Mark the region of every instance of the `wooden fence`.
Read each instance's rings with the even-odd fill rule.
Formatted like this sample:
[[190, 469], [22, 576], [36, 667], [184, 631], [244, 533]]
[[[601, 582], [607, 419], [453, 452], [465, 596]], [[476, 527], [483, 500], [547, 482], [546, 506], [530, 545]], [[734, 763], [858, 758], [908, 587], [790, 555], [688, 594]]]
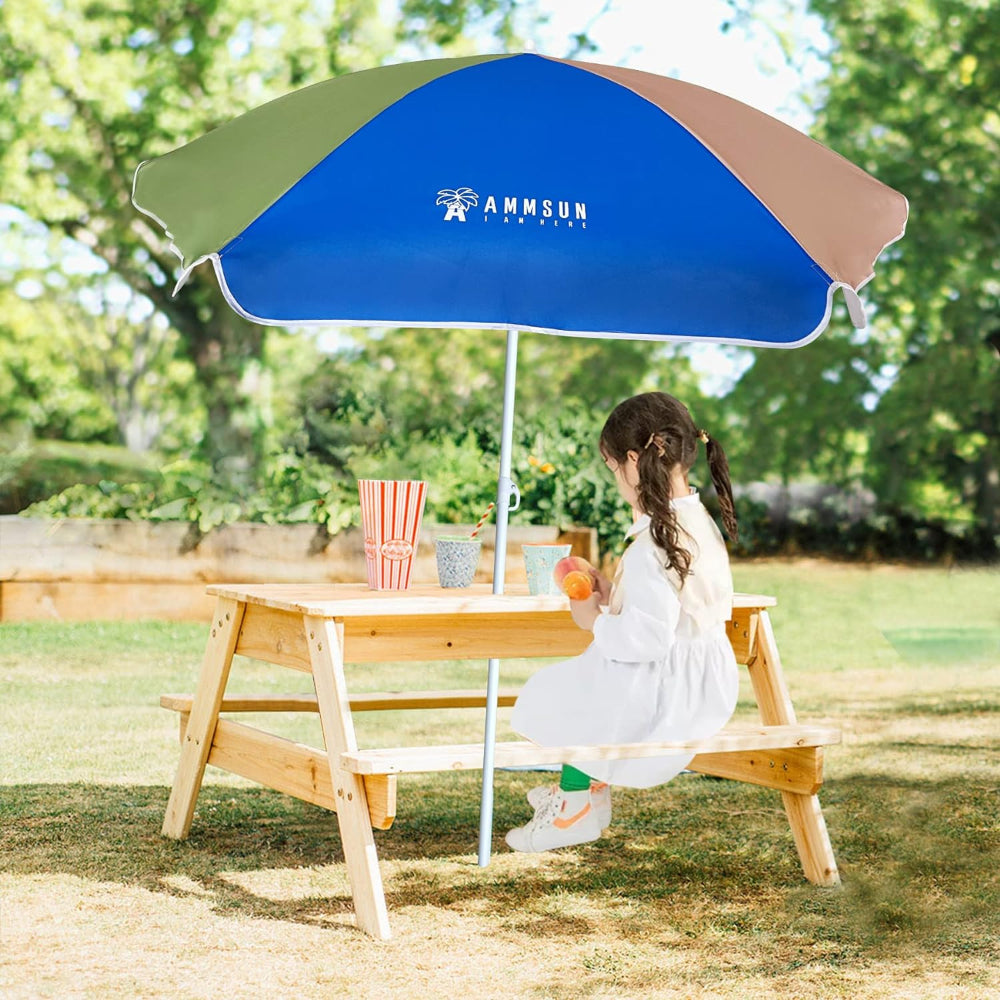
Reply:
[[[88, 519], [43, 520], [0, 515], [0, 622], [36, 620], [122, 620], [126, 619], [209, 620], [214, 600], [203, 593], [206, 584], [226, 582], [358, 582], [367, 579], [361, 530], [354, 527], [331, 537], [312, 524], [293, 525], [233, 524], [216, 528], [202, 536], [187, 523]], [[573, 553], [598, 564], [596, 531], [588, 528], [513, 525], [508, 528], [506, 582], [525, 581], [521, 543], [571, 543]], [[440, 534], [469, 534], [473, 526], [424, 523], [412, 573], [413, 583], [436, 583], [434, 540]], [[482, 583], [492, 580], [495, 530], [491, 524], [482, 530], [483, 550], [476, 579]]]

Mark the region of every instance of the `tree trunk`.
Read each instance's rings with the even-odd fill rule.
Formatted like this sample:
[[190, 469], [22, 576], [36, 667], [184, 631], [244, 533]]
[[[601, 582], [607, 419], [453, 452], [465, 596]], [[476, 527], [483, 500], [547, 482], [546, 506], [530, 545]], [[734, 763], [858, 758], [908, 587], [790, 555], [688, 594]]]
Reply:
[[994, 444], [983, 449], [978, 464], [978, 477], [976, 496], [976, 520], [994, 536], [1000, 534], [1000, 465], [998, 465]]
[[186, 339], [199, 383], [203, 389], [209, 423], [201, 447], [202, 454], [218, 470], [226, 470], [236, 483], [248, 481], [258, 461], [257, 420], [254, 410], [253, 387], [246, 378], [248, 366], [262, 357], [265, 327], [245, 320], [230, 308], [213, 278], [205, 277], [197, 291], [197, 306], [199, 317], [208, 311], [208, 320], [188, 326]]

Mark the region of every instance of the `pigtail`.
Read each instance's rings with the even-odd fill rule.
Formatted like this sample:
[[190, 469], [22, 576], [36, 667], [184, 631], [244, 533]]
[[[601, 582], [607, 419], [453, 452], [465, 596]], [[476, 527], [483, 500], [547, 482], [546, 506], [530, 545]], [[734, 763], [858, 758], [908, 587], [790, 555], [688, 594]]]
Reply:
[[733, 541], [738, 541], [738, 526], [734, 506], [734, 501], [727, 458], [721, 445], [702, 430], [701, 435], [706, 445], [707, 458], [712, 479], [719, 502], [720, 510], [726, 531]]
[[690, 571], [693, 554], [681, 543], [681, 531], [670, 498], [669, 467], [661, 460], [664, 453], [661, 435], [653, 434], [638, 459], [639, 485], [636, 495], [641, 509], [650, 516], [650, 532], [654, 541], [667, 555], [666, 568], [676, 570], [682, 585]]
[[619, 404], [608, 417], [602, 430], [599, 442], [601, 454], [621, 466], [633, 452], [637, 455], [638, 483], [636, 487], [637, 508], [650, 516], [650, 535], [667, 557], [666, 568], [677, 571], [682, 585], [691, 571], [693, 555], [685, 546], [686, 532], [681, 528], [671, 501], [671, 473], [678, 465], [686, 475], [697, 460], [699, 440], [706, 445], [707, 457], [726, 532], [733, 541], [738, 541], [738, 530], [728, 463], [721, 445], [695, 425], [687, 408], [676, 398], [661, 392], [650, 392], [635, 396]]

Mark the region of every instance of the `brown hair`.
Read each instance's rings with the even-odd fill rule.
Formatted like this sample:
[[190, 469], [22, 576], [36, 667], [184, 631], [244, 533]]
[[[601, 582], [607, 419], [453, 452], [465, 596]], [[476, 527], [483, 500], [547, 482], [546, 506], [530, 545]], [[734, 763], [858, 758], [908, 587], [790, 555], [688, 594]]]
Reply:
[[641, 510], [650, 516], [652, 538], [667, 554], [669, 565], [678, 570], [682, 583], [690, 571], [691, 553], [681, 545], [676, 515], [670, 501], [670, 474], [678, 463], [686, 474], [696, 461], [699, 439], [706, 444], [707, 458], [726, 531], [733, 540], [739, 540], [727, 459], [721, 445], [704, 431], [698, 429], [684, 404], [664, 392], [651, 392], [635, 396], [620, 403], [608, 417], [600, 435], [599, 446], [602, 455], [620, 464], [626, 462], [629, 450], [638, 453], [638, 474], [637, 503]]

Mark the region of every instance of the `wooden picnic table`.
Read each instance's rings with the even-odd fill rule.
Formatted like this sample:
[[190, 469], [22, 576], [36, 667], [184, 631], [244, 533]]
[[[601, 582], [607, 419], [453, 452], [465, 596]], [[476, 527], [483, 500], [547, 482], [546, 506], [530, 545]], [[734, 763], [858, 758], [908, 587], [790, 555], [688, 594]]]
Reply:
[[[355, 584], [219, 584], [207, 588], [217, 601], [195, 694], [164, 694], [160, 704], [181, 714], [181, 755], [163, 823], [163, 835], [184, 839], [189, 831], [207, 763], [336, 812], [358, 925], [374, 937], [389, 938], [389, 923], [372, 829], [388, 829], [395, 815], [398, 773], [483, 768], [483, 744], [358, 748], [352, 714], [358, 711], [486, 706], [486, 690], [412, 691], [350, 694], [343, 665], [382, 662], [568, 657], [582, 652], [592, 638], [573, 623], [566, 597], [513, 592], [495, 596], [487, 584], [457, 590], [417, 584], [404, 591], [375, 591]], [[822, 747], [840, 741], [840, 731], [828, 725], [799, 724], [786, 687], [767, 609], [777, 604], [773, 597], [737, 593], [727, 630], [738, 661], [748, 668], [760, 715], [760, 725], [730, 723], [712, 739], [685, 743], [652, 743], [590, 747], [542, 747], [526, 741], [496, 743], [496, 766], [541, 765], [691, 752], [692, 770], [780, 790], [806, 879], [825, 886], [840, 881], [817, 794], [822, 781]], [[233, 655], [239, 654], [312, 674], [315, 695], [226, 695]], [[325, 748], [312, 748], [219, 715], [251, 711], [318, 711]], [[499, 705], [512, 705], [518, 692], [501, 689]]]

